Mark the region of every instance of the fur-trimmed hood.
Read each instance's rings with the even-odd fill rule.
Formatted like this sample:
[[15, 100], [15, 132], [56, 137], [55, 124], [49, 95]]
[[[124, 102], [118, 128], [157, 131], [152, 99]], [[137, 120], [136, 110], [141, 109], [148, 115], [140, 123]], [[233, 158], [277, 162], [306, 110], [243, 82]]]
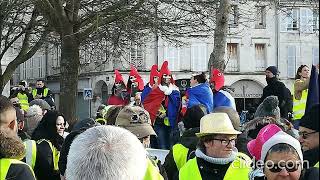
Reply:
[[280, 127], [283, 131], [296, 138], [297, 138], [296, 132], [295, 132], [293, 127], [291, 123], [288, 121], [284, 119], [276, 119], [272, 117], [259, 117], [252, 120], [245, 124], [243, 129], [245, 134], [249, 137], [252, 138], [256, 138], [257, 135], [262, 128], [268, 124], [275, 124]]
[[17, 135], [17, 134], [12, 131], [5, 131], [1, 130], [0, 133], [0, 158], [8, 158], [17, 159], [19, 160], [23, 158], [25, 153], [25, 149], [24, 145], [20, 139]]

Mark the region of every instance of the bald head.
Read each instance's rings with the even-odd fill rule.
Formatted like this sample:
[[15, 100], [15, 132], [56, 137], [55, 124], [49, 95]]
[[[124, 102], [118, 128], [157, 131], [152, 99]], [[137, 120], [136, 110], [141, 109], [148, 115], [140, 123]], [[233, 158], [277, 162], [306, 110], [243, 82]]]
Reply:
[[1, 95], [0, 98], [0, 129], [10, 129], [16, 131], [17, 131], [17, 129], [16, 112], [14, 107], [10, 100], [4, 96]]

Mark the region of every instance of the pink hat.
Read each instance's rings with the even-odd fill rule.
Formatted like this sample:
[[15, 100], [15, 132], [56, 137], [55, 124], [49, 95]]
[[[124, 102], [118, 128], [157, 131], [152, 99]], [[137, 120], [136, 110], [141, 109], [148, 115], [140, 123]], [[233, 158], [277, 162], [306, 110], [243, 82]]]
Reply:
[[281, 128], [274, 124], [269, 124], [261, 129], [258, 134], [256, 139], [250, 141], [247, 145], [248, 150], [250, 154], [258, 160], [262, 160], [264, 161], [266, 157], [269, 150], [275, 145], [281, 143], [283, 143], [291, 145], [297, 152], [299, 156], [301, 161], [303, 161], [303, 158], [301, 148], [299, 141], [281, 130]]
[[250, 154], [254, 157], [259, 160], [261, 159], [261, 154], [262, 146], [273, 136], [280, 131], [282, 131], [283, 130], [276, 125], [274, 124], [269, 124], [261, 129], [258, 134], [256, 138], [256, 139], [250, 141], [247, 145], [248, 150]]

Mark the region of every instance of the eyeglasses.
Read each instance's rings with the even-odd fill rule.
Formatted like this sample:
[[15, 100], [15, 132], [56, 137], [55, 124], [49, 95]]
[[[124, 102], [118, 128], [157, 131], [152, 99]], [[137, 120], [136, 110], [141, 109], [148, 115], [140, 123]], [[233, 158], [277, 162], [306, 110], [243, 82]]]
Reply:
[[287, 172], [294, 172], [298, 170], [300, 165], [301, 164], [290, 162], [287, 163], [283, 165], [282, 165], [275, 163], [270, 164], [266, 166], [269, 171], [273, 173], [278, 173], [282, 171], [284, 169], [286, 169]]
[[236, 139], [229, 139], [231, 140], [223, 139], [212, 139], [215, 140], [220, 141], [222, 145], [227, 146], [231, 143], [231, 145], [235, 145]]
[[304, 132], [299, 132], [299, 136], [302, 136], [303, 139], [307, 139], [309, 136], [310, 135], [318, 132], [316, 131], [312, 132], [308, 132], [310, 133]]

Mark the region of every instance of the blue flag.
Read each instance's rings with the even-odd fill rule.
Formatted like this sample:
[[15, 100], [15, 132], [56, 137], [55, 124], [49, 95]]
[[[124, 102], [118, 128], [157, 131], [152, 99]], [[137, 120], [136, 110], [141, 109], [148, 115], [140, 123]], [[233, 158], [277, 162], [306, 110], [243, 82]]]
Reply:
[[318, 74], [316, 66], [313, 65], [312, 67], [310, 79], [308, 90], [308, 94], [306, 106], [305, 112], [308, 112], [314, 104], [319, 104], [319, 74]]

